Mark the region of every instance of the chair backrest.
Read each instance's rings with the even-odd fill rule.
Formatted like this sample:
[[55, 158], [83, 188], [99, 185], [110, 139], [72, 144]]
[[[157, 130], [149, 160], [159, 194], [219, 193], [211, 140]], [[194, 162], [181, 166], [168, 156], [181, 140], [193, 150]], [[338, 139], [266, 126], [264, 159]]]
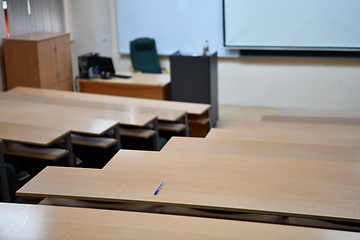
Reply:
[[159, 60], [156, 49], [155, 40], [150, 38], [139, 38], [130, 42], [130, 54], [133, 67], [135, 70], [140, 71], [146, 73], [161, 73], [161, 70]]

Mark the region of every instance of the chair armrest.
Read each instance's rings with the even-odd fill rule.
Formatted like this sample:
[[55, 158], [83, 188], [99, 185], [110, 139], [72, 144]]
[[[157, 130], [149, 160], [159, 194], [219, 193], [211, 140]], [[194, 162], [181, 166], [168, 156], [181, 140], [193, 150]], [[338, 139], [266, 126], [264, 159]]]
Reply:
[[161, 67], [162, 70], [164, 70], [169, 74], [170, 74], [170, 70], [164, 67]]
[[130, 66], [131, 72], [136, 73], [142, 73], [142, 72], [134, 69], [133, 65]]

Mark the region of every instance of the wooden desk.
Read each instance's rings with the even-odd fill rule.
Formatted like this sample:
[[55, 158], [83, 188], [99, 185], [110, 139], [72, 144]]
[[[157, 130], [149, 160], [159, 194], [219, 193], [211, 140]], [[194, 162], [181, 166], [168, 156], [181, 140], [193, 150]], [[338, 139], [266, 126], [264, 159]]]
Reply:
[[119, 78], [113, 77], [110, 79], [102, 79], [98, 78], [94, 79], [76, 79], [75, 81], [79, 87], [79, 92], [104, 94], [119, 96], [133, 97], [151, 99], [165, 100], [169, 99], [169, 94], [170, 74], [162, 74], [140, 73], [142, 74], [133, 73], [131, 78]]
[[3, 143], [1, 139], [0, 140], [0, 201], [9, 202], [11, 201], [7, 178], [6, 168], [4, 159], [3, 150]]
[[97, 94], [83, 93], [79, 94], [79, 93], [60, 91], [50, 91], [52, 90], [39, 91], [35, 88], [17, 87], [9, 92], [53, 98], [54, 103], [60, 98], [70, 99], [74, 101], [81, 102], [82, 106], [89, 104], [88, 107], [94, 108], [109, 109], [130, 112], [152, 113], [157, 115], [159, 120], [164, 121], [169, 121], [173, 122], [179, 120], [180, 118], [184, 118], [184, 122], [187, 126], [188, 124], [186, 112], [189, 116], [189, 124], [192, 124], [192, 133], [205, 136], [207, 132], [213, 125], [209, 116], [211, 110], [209, 104], [188, 103], [182, 102], [168, 101], [136, 98], [113, 96]]
[[[46, 99], [44, 98], [28, 95], [23, 95], [8, 93], [6, 94], [0, 94], [0, 108], [7, 109], [15, 109], [21, 111], [29, 111], [36, 112], [42, 114], [57, 114], [61, 113], [65, 116], [72, 118], [79, 116], [79, 119], [90, 118], [97, 118], [119, 122], [119, 124], [127, 126], [132, 126], [143, 127], [147, 125], [153, 126], [155, 134], [154, 138], [154, 142], [157, 150], [159, 149], [159, 134], [158, 123], [156, 115], [150, 114], [143, 114], [139, 113], [131, 114], [124, 112], [102, 109], [95, 109], [80, 107], [73, 107], [74, 103], [69, 102], [69, 106], [58, 105], [39, 103], [40, 102], [46, 102]], [[39, 98], [39, 102], [35, 101], [31, 98]], [[121, 137], [116, 135], [118, 140]], [[16, 100], [8, 100], [10, 99], [18, 99]]]
[[44, 126], [48, 128], [55, 129], [59, 128], [60, 129], [76, 133], [90, 135], [95, 135], [99, 136], [113, 129], [116, 132], [115, 137], [117, 141], [117, 149], [121, 146], [118, 122], [109, 120], [97, 119], [89, 118], [81, 116], [70, 116], [52, 112], [48, 113], [34, 112], [22, 110], [16, 110], [4, 108], [0, 108], [0, 121], [14, 123], [31, 125], [36, 126]]
[[280, 114], [282, 116], [295, 116], [314, 117], [334, 117], [353, 118], [360, 118], [360, 111], [340, 111], [320, 110], [303, 110], [287, 109], [283, 109]]
[[359, 136], [360, 132], [360, 126], [341, 125], [319, 124], [313, 124], [293, 123], [271, 122], [250, 122], [242, 121], [237, 124], [236, 130], [255, 130], [276, 131], [299, 132], [314, 133], [325, 134], [330, 133], [336, 135], [338, 134], [352, 136]]
[[293, 123], [320, 124], [341, 125], [360, 126], [360, 118], [354, 118], [332, 117], [314, 117], [292, 116], [285, 116], [270, 115], [266, 116], [263, 116], [261, 120], [261, 121], [270, 122], [274, 122]]
[[0, 217], [0, 223], [2, 231], [0, 231], [0, 238], [5, 239], [274, 239], [278, 240], [297, 239], [317, 239], [321, 240], [336, 239], [350, 240], [359, 238], [359, 233], [341, 231], [283, 226], [279, 225], [212, 219], [154, 214], [104, 210], [76, 208], [19, 204], [0, 203], [0, 210], [3, 214]]
[[[359, 207], [360, 191], [360, 185], [359, 162], [326, 161], [314, 160], [227, 156], [203, 154], [126, 151], [120, 150], [104, 169], [89, 169], [54, 167], [48, 167], [19, 190], [16, 194], [21, 197], [37, 197], [66, 198], [84, 200], [160, 205], [237, 212], [241, 212], [342, 221], [360, 223], [360, 211]], [[164, 179], [165, 184], [157, 195], [153, 193]]]
[[209, 154], [232, 155], [247, 156], [268, 157], [294, 159], [305, 159], [318, 160], [352, 162], [360, 162], [360, 150], [358, 146], [340, 146], [322, 145], [308, 144], [288, 143], [276, 142], [254, 141], [237, 140], [231, 139], [192, 138], [172, 137], [162, 149], [161, 151], [168, 152], [208, 153]]
[[[186, 110], [176, 110], [174, 107], [172, 110], [171, 105], [168, 109], [159, 107], [157, 103], [165, 101], [146, 99], [132, 98], [113, 96], [103, 95], [99, 94], [81, 93], [63, 91], [59, 91], [46, 89], [41, 89], [21, 87], [17, 87], [5, 93], [17, 93], [35, 96], [41, 96], [42, 98], [47, 97], [46, 101], [49, 103], [54, 104], [60, 99], [66, 99], [71, 100], [73, 104], [79, 107], [86, 107], [94, 109], [103, 109], [112, 110], [135, 113], [144, 113], [157, 115], [159, 120], [168, 121], [176, 121], [180, 119], [186, 115]], [[136, 104], [136, 100], [144, 100], [145, 102], [150, 101], [154, 102], [153, 104], [149, 103], [148, 106], [143, 106]], [[128, 100], [123, 102], [123, 99]], [[44, 91], [37, 91], [39, 90], [46, 90]]]
[[228, 129], [212, 128], [207, 135], [206, 138], [225, 139], [247, 140], [252, 141], [280, 142], [287, 143], [313, 144], [318, 145], [350, 146], [360, 146], [360, 135], [335, 134], [329, 133], [318, 133], [320, 132], [315, 133], [303, 131], [292, 131], [270, 130], [246, 129]]
[[[9, 111], [0, 112], [0, 129], [0, 138], [4, 140], [4, 141], [15, 142], [26, 144], [31, 144], [41, 146], [48, 146], [64, 137], [70, 133], [69, 129], [59, 127], [55, 128], [45, 126], [40, 123], [37, 125], [32, 122], [25, 123], [25, 121], [22, 123], [16, 123], [16, 120], [9, 119], [8, 123], [5, 118], [10, 116], [9, 115], [13, 112]], [[3, 114], [10, 114], [4, 117]]]
[[132, 126], [143, 127], [155, 120], [158, 117], [154, 114], [133, 113], [131, 115], [127, 112], [120, 111], [116, 111], [109, 109], [104, 108], [102, 109], [96, 108], [92, 108], [85, 106], [78, 102], [72, 100], [66, 99], [51, 99], [54, 101], [49, 101], [49, 99], [45, 97], [28, 95], [24, 94], [16, 94], [9, 92], [5, 93], [0, 93], [1, 108], [11, 108], [15, 109], [32, 111], [41, 112], [48, 112], [61, 113], [65, 115], [74, 116], [80, 116], [117, 121], [122, 125]]
[[82, 134], [101, 135], [105, 133], [118, 126], [118, 122], [109, 120], [90, 118], [84, 117], [80, 115], [78, 116], [70, 116], [52, 112], [49, 114], [45, 113], [13, 109], [0, 108], [0, 121], [7, 122], [17, 123], [22, 124], [27, 124], [37, 126], [44, 126], [48, 128], [56, 129], [57, 128], [69, 130], [76, 133]]
[[[49, 152], [44, 152], [45, 159], [55, 160], [67, 154], [67, 162], [68, 166], [75, 166], [75, 160], [73, 156], [72, 146], [70, 132], [68, 129], [60, 128], [53, 128], [45, 127], [41, 125], [34, 125], [30, 123], [19, 124], [14, 121], [7, 122], [0, 119], [0, 138], [7, 142], [26, 144], [45, 147], [50, 145], [55, 142], [61, 139], [65, 139], [65, 146], [68, 151], [62, 150]], [[18, 151], [14, 151], [14, 147], [17, 148], [17, 147], [10, 144], [6, 144], [0, 149], [4, 149], [4, 153], [12, 155], [14, 154], [18, 156], [27, 156], [29, 149], [24, 148], [20, 148]], [[0, 118], [5, 117], [4, 114], [8, 117], [10, 112], [0, 112]], [[37, 156], [41, 158], [41, 154]]]

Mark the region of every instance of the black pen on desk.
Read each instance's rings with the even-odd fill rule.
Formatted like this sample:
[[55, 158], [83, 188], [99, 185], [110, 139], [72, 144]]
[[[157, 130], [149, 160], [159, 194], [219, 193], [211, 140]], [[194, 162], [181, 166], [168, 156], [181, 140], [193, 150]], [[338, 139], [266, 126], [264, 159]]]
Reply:
[[162, 181], [162, 182], [158, 188], [155, 192], [154, 195], [158, 195], [157, 194], [163, 185], [165, 181]]

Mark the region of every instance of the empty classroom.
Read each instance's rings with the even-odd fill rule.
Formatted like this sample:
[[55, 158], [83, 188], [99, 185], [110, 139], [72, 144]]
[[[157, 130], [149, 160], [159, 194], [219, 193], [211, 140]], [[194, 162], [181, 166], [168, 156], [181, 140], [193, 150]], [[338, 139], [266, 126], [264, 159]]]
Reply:
[[4, 1], [0, 17], [2, 58], [0, 72], [0, 239], [360, 239], [360, 80], [360, 16], [354, 9], [360, 9], [360, 3], [353, 0], [333, 2], [321, 0], [300, 2], [232, 0], [197, 1], [95, 0], [30, 0], [26, 1]]

